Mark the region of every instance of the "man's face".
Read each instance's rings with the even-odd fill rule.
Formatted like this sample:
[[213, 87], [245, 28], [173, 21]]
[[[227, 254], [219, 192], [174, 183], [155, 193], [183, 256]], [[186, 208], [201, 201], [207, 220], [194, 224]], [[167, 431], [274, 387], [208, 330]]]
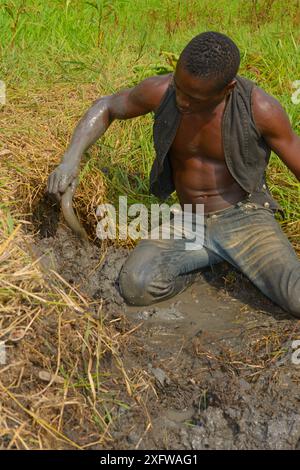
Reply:
[[174, 75], [174, 83], [176, 94], [176, 101], [179, 111], [183, 114], [193, 114], [213, 111], [216, 106], [221, 103], [234, 87], [236, 82], [234, 80], [223, 89], [216, 91], [216, 82], [210, 79], [202, 79], [194, 76], [187, 71], [179, 62], [177, 65]]

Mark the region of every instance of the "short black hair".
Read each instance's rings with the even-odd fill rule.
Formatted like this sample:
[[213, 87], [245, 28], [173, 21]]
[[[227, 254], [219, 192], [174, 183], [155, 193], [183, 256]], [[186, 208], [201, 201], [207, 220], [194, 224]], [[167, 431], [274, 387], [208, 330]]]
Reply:
[[217, 88], [222, 89], [236, 76], [240, 63], [240, 53], [238, 48], [234, 42], [227, 36], [219, 32], [208, 31], [195, 36], [187, 45], [182, 52], [179, 59], [180, 62], [188, 72], [200, 78], [215, 79]]

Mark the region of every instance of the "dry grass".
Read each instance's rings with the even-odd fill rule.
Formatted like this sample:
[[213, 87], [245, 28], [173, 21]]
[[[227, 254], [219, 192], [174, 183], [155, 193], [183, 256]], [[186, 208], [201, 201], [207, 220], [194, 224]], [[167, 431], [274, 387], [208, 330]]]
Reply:
[[[9, 175], [10, 183], [6, 193], [6, 200], [15, 200], [16, 206], [22, 207], [22, 215], [26, 209], [29, 213], [45, 191], [48, 175], [58, 162], [65, 148], [72, 129], [88, 104], [99, 95], [99, 90], [93, 90], [92, 86], [86, 87], [82, 86], [60, 85], [47, 90], [43, 89], [28, 92], [24, 90], [14, 90], [2, 114], [1, 124], [5, 130], [5, 138], [3, 142], [3, 149], [9, 153], [1, 160], [1, 166], [5, 168], [5, 173]], [[82, 197], [91, 204], [95, 203], [95, 193], [101, 200], [104, 192], [104, 184], [100, 173], [95, 179], [91, 173], [87, 185], [82, 184], [78, 193], [78, 201]]]
[[[151, 424], [148, 412], [143, 400], [144, 392], [148, 390], [149, 380], [138, 367], [129, 377], [122, 364], [122, 352], [133, 331], [129, 331], [122, 316], [111, 321], [105, 318], [100, 304], [95, 304], [68, 284], [55, 272], [43, 272], [39, 260], [34, 260], [32, 247], [35, 243], [31, 214], [38, 202], [43, 196], [48, 175], [57, 162], [65, 147], [72, 128], [88, 104], [100, 94], [98, 88], [67, 85], [54, 86], [46, 95], [44, 89], [27, 92], [15, 89], [2, 115], [2, 125], [6, 130], [0, 160], [1, 181], [0, 286], [0, 340], [6, 344], [7, 363], [0, 366], [0, 446], [9, 449], [25, 449], [98, 448], [112, 445], [110, 430], [120, 410], [138, 405], [145, 417], [145, 432], [149, 431]], [[83, 177], [76, 195], [76, 206], [93, 229], [95, 225], [95, 211], [98, 203], [103, 201], [106, 189], [104, 180], [100, 172], [88, 166], [88, 179]], [[97, 157], [97, 148], [90, 151], [90, 157]], [[119, 134], [123, 132], [120, 124]]]
[[42, 274], [38, 260], [34, 261], [28, 253], [34, 241], [31, 235], [23, 235], [20, 223], [8, 237], [2, 229], [0, 251], [1, 260], [0, 279], [0, 298], [1, 302], [0, 339], [6, 345], [7, 363], [0, 367], [0, 439], [5, 448], [32, 449], [75, 448], [106, 447], [110, 441], [110, 429], [120, 409], [129, 407], [142, 400], [142, 396], [148, 385], [138, 370], [130, 378], [122, 365], [122, 351], [134, 330], [129, 331], [122, 317], [110, 321], [105, 319], [100, 302], [97, 306], [93, 305], [55, 272]]
[[[143, 402], [142, 397], [148, 386], [141, 371], [135, 370], [131, 377], [125, 370], [122, 361], [122, 351], [131, 334], [122, 316], [113, 320], [106, 319], [102, 311], [101, 301], [96, 304], [68, 284], [54, 271], [43, 272], [40, 262], [34, 258], [32, 248], [35, 242], [30, 217], [33, 208], [44, 192], [47, 177], [66, 145], [66, 139], [79, 116], [88, 103], [99, 95], [99, 90], [68, 85], [54, 87], [45, 95], [44, 90], [36, 90], [30, 95], [19, 90], [4, 110], [1, 121], [6, 133], [0, 161], [1, 180], [0, 249], [0, 340], [6, 344], [7, 362], [0, 366], [0, 441], [3, 447], [10, 449], [94, 448], [108, 446], [111, 442], [110, 430], [120, 410]], [[94, 226], [94, 210], [103, 198], [106, 186], [99, 172], [90, 168], [88, 181], [83, 179], [77, 194], [77, 206], [85, 208], [85, 214]]]

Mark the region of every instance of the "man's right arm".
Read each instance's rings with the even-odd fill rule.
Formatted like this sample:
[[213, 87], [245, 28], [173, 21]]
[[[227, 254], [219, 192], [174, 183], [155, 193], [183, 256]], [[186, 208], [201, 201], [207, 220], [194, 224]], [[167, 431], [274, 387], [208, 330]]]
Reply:
[[155, 110], [158, 106], [168, 86], [171, 77], [169, 73], [168, 75], [152, 77], [145, 80], [133, 88], [127, 89], [113, 95], [103, 97], [95, 101], [78, 123], [75, 129], [68, 147], [62, 158], [60, 165], [49, 176], [47, 188], [48, 192], [56, 195], [59, 199], [70, 184], [75, 189], [76, 182], [79, 171], [80, 163], [83, 153], [103, 135], [110, 125], [116, 119], [127, 119], [137, 117], [148, 113]]

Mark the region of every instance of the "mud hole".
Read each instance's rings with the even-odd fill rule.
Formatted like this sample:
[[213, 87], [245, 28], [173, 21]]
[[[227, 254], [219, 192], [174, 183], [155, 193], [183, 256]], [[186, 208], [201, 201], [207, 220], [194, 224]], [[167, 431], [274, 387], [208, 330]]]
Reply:
[[154, 386], [143, 406], [133, 406], [128, 409], [120, 409], [113, 432], [113, 448], [121, 449], [300, 449], [300, 366], [292, 364], [292, 341], [300, 337], [299, 323], [261, 295], [248, 280], [225, 263], [200, 274], [196, 283], [182, 294], [168, 301], [146, 308], [136, 308], [125, 305], [118, 292], [117, 281], [119, 271], [129, 253], [128, 249], [109, 247], [106, 252], [93, 245], [84, 248], [65, 226], [59, 225], [55, 236], [39, 239], [35, 247], [35, 255], [43, 255], [42, 262], [45, 268], [53, 267], [70, 283], [95, 302], [102, 302], [102, 307], [108, 318], [125, 315], [132, 327], [141, 325], [132, 335], [123, 359], [127, 371], [137, 367], [145, 371]]

